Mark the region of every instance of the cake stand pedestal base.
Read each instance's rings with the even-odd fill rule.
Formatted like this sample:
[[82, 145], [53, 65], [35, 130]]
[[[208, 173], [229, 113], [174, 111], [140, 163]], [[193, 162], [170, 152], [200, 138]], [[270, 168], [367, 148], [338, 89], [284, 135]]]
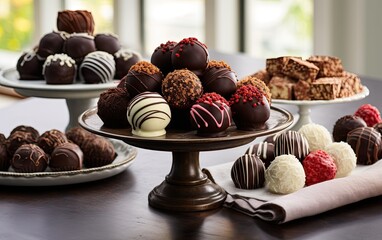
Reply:
[[95, 98], [78, 98], [80, 99], [72, 98], [67, 98], [66, 101], [67, 106], [69, 113], [69, 122], [66, 128], [66, 131], [74, 127], [78, 127], [79, 126], [78, 119], [81, 114], [86, 110], [92, 107], [96, 106], [97, 102], [96, 103], [97, 99]]
[[219, 186], [213, 183], [201, 170], [199, 163], [199, 152], [195, 151], [196, 152], [172, 152], [172, 166], [169, 174], [167, 175], [165, 180], [151, 191], [148, 197], [149, 203], [152, 207], [174, 211], [201, 211], [213, 209], [220, 207], [224, 202], [226, 195], [225, 191]]
[[299, 117], [297, 121], [293, 126], [291, 129], [292, 130], [298, 131], [302, 126], [308, 124], [308, 123], [312, 123], [312, 120], [310, 116], [311, 110], [311, 106], [307, 105], [299, 105], [299, 112], [298, 110]]

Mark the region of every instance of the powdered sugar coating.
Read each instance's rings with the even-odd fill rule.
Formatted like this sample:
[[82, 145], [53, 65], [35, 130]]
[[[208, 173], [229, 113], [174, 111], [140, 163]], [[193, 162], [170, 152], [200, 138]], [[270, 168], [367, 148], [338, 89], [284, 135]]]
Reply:
[[279, 194], [287, 194], [292, 193], [299, 190], [304, 187], [305, 183], [305, 173], [302, 165], [297, 158], [293, 155], [280, 155], [275, 158], [267, 169], [265, 173], [265, 184], [268, 190], [271, 192]]

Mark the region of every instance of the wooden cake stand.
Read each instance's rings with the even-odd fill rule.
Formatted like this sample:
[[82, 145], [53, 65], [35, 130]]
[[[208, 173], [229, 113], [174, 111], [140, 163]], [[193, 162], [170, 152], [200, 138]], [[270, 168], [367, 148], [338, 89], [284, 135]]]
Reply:
[[213, 209], [221, 206], [226, 198], [226, 193], [222, 188], [211, 181], [208, 178], [202, 171], [199, 164], [199, 152], [225, 149], [237, 147], [251, 142], [257, 137], [276, 133], [289, 127], [293, 122], [293, 116], [288, 112], [279, 108], [272, 107], [270, 118], [266, 123], [265, 129], [253, 131], [242, 131], [238, 130], [233, 126], [228, 129], [226, 136], [213, 138], [196, 136], [196, 131], [167, 130], [166, 136], [150, 138], [146, 138], [133, 135], [130, 128], [118, 129], [106, 128], [98, 116], [96, 108], [89, 109], [82, 114], [79, 119], [80, 126], [96, 134], [111, 138], [119, 139], [129, 144], [137, 147], [146, 149], [172, 152], [172, 166], [170, 171], [163, 182], [152, 190], [149, 194], [148, 199], [150, 205], [157, 208], [174, 211], [200, 211]]

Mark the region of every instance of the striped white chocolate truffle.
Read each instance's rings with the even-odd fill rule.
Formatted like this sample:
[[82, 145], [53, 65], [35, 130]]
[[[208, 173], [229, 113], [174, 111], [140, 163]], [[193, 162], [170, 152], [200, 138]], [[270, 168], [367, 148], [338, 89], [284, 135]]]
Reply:
[[145, 137], [152, 137], [159, 136], [167, 134], [166, 133], [165, 129], [170, 122], [171, 118], [171, 111], [169, 105], [161, 95], [155, 92], [144, 92], [135, 96], [129, 103], [127, 110], [127, 118], [132, 128], [132, 133], [135, 135]]
[[273, 193], [280, 194], [287, 194], [292, 193], [304, 187], [305, 183], [305, 174], [304, 169], [302, 165], [296, 157], [292, 155], [280, 155], [275, 158], [267, 169], [265, 173], [265, 184], [268, 190]]
[[264, 184], [265, 178], [264, 176], [265, 172], [265, 167], [262, 161], [255, 155], [245, 154], [236, 160], [233, 165], [231, 169], [231, 178], [234, 183], [235, 187], [242, 189], [251, 189], [262, 188]]
[[100, 51], [95, 51], [87, 54], [80, 66], [79, 72], [80, 80], [86, 83], [105, 83], [113, 81], [116, 69], [114, 57], [110, 54], [106, 52]]
[[274, 149], [274, 145], [273, 143], [269, 143], [265, 141], [264, 142], [260, 142], [250, 146], [246, 151], [245, 154], [254, 155], [258, 156], [264, 163], [264, 164], [266, 168], [270, 165], [271, 161], [273, 161], [275, 157]]

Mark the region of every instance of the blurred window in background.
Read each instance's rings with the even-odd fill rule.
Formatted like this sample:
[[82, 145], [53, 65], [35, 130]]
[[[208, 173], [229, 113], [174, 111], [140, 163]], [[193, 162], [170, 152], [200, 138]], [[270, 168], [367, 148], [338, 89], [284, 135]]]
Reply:
[[143, 49], [147, 54], [151, 54], [157, 46], [170, 40], [173, 41], [178, 42], [184, 38], [191, 37], [195, 37], [203, 43], [205, 40], [205, 0], [144, 0], [143, 11], [144, 26], [143, 27]]
[[245, 42], [244, 48], [247, 53], [256, 57], [263, 58], [275, 57], [282, 55], [291, 55], [307, 57], [313, 53], [313, 0], [246, 0], [245, 3]]
[[33, 0], [0, 0], [0, 49], [8, 50], [13, 51], [19, 51], [23, 50], [27, 46], [29, 46], [33, 38], [34, 24], [34, 15]]
[[114, 11], [113, 4], [113, 0], [65, 0], [64, 9], [71, 10], [87, 10], [91, 12], [94, 19], [95, 24], [95, 28], [94, 33], [114, 33], [113, 25]]

